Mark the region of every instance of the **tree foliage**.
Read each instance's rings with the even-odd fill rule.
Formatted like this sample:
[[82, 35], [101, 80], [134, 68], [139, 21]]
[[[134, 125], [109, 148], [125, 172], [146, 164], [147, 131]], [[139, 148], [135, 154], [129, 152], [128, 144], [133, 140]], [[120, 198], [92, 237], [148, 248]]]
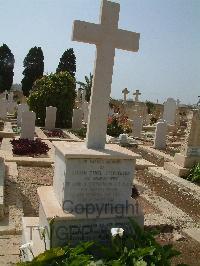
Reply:
[[14, 72], [13, 72], [15, 60], [14, 61], [14, 56], [9, 48], [6, 44], [3, 44], [0, 48], [0, 91], [1, 93], [7, 90], [9, 91], [12, 85], [13, 81]]
[[75, 77], [76, 69], [76, 56], [75, 56], [73, 48], [70, 48], [65, 51], [60, 59], [59, 65], [58, 66], [56, 70], [57, 73], [66, 71], [72, 75], [74, 77]]
[[85, 82], [80, 82], [80, 81], [76, 83], [80, 85], [82, 89], [86, 90], [86, 99], [88, 103], [90, 100], [92, 85], [93, 80], [93, 76], [90, 72], [89, 77], [87, 76], [85, 76]]
[[30, 91], [32, 88], [35, 81], [43, 76], [44, 68], [44, 58], [43, 53], [41, 47], [36, 47], [31, 48], [25, 58], [23, 63], [24, 69], [23, 73], [24, 77], [22, 80], [22, 88], [24, 96], [29, 96]]
[[146, 105], [148, 110], [147, 109], [148, 113], [148, 114], [152, 114], [155, 110], [156, 106], [155, 108], [155, 104], [149, 101], [146, 101]]
[[57, 111], [56, 126], [62, 128], [67, 127], [71, 127], [71, 123], [73, 111], [75, 100], [75, 89], [76, 85], [75, 80], [68, 72], [62, 72], [58, 73], [43, 76], [43, 77], [35, 82], [32, 90], [28, 100], [29, 105], [31, 110], [35, 112], [38, 125], [44, 126], [45, 121], [46, 111], [46, 107], [51, 106], [57, 107]]

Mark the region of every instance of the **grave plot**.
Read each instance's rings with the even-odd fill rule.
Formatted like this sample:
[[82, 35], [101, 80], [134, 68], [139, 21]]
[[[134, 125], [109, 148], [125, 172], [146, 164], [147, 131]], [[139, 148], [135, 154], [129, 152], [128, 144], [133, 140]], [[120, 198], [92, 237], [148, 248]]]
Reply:
[[51, 142], [54, 141], [69, 141], [67, 142], [81, 141], [81, 139], [79, 137], [72, 133], [72, 131], [67, 129], [59, 129], [47, 130], [44, 128], [36, 127], [35, 130], [38, 137], [42, 140], [47, 140]]
[[77, 129], [73, 129], [69, 130], [69, 132], [77, 137], [81, 140], [84, 140], [86, 137], [87, 128], [85, 127], [84, 127]]
[[4, 138], [2, 142], [1, 148], [1, 152], [4, 154], [6, 162], [15, 162], [19, 165], [24, 165], [45, 166], [50, 166], [53, 162], [53, 158], [54, 148], [51, 142], [47, 140], [36, 139], [32, 140], [16, 138], [17, 139]]
[[50, 149], [47, 143], [43, 142], [42, 140], [37, 138], [32, 140], [28, 139], [24, 139], [18, 138], [20, 139], [14, 139], [10, 140], [10, 142], [12, 146], [13, 156], [21, 156], [40, 157], [47, 157], [47, 154]]

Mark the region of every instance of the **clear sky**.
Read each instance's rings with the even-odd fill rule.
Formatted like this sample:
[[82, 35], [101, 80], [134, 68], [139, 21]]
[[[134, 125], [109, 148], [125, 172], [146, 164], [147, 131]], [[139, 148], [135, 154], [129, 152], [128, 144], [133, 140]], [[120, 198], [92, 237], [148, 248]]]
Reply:
[[[132, 98], [132, 92], [139, 88], [142, 93], [141, 100], [149, 100], [163, 102], [168, 97], [179, 98], [182, 103], [196, 103], [198, 94], [200, 96], [200, 0], [120, 0], [121, 7], [119, 25], [120, 28], [141, 33], [140, 44], [140, 49], [138, 53], [116, 50], [115, 62], [111, 96], [117, 98], [122, 98], [122, 89], [126, 87], [130, 90], [129, 98]], [[71, 37], [73, 20], [77, 19], [97, 23], [99, 22], [99, 16], [100, 0], [0, 0], [0, 44], [5, 43], [9, 46], [15, 57], [15, 71], [14, 82], [20, 83], [22, 77], [23, 65], [23, 61], [30, 48], [34, 46], [41, 46], [45, 57], [45, 72], [54, 72], [61, 56], [66, 49], [73, 47], [77, 58], [77, 80], [83, 80], [85, 75], [93, 71], [95, 50], [95, 46], [83, 43], [72, 42]]]

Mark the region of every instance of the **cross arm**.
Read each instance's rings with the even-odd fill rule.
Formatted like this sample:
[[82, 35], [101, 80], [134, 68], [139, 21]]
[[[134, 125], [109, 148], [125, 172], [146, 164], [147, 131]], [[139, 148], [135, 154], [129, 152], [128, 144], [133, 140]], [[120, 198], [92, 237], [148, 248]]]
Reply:
[[83, 42], [93, 44], [98, 44], [100, 40], [101, 36], [101, 29], [100, 25], [92, 23], [85, 22], [83, 21], [75, 20], [73, 25], [73, 29], [72, 40], [73, 41]]
[[118, 29], [116, 32], [115, 39], [115, 47], [118, 49], [126, 50], [128, 51], [137, 52], [139, 49], [139, 44], [140, 34], [138, 33], [133, 32], [125, 30]]

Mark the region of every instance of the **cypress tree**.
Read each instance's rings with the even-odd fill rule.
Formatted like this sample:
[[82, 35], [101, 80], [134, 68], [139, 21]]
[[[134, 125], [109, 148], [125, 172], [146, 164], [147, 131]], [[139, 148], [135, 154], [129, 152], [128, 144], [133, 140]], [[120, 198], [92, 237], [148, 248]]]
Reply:
[[14, 61], [14, 56], [9, 48], [6, 44], [3, 44], [0, 48], [0, 93], [5, 92], [3, 91], [7, 90], [9, 91], [12, 85], [13, 81], [14, 71], [13, 72], [14, 67], [15, 59]]
[[59, 64], [56, 70], [57, 73], [61, 72], [65, 72], [66, 71], [72, 75], [74, 77], [75, 77], [76, 69], [76, 56], [75, 56], [73, 48], [70, 48], [65, 51], [60, 59], [60, 60]]
[[36, 47], [31, 48], [25, 58], [23, 63], [24, 69], [23, 73], [24, 77], [22, 80], [22, 88], [24, 96], [29, 96], [31, 90], [35, 81], [43, 76], [44, 68], [44, 59], [43, 52], [41, 48], [42, 47], [38, 47], [34, 46]]

